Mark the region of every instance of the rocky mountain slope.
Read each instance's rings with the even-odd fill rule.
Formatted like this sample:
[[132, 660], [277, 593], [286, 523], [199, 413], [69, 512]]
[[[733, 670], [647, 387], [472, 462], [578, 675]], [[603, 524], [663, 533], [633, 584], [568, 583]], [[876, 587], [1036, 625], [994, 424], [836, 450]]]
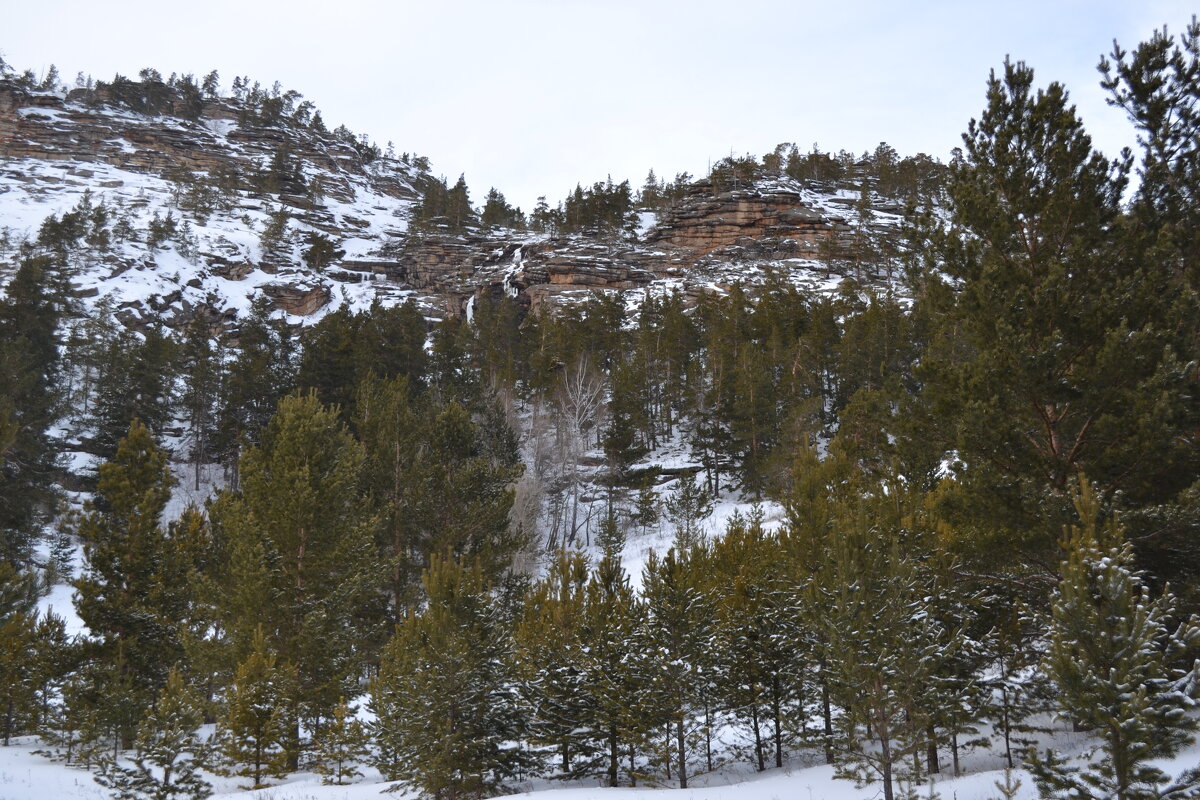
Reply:
[[[415, 299], [428, 317], [469, 313], [475, 295], [507, 293], [529, 308], [562, 303], [598, 290], [631, 293], [679, 289], [692, 294], [740, 281], [754, 282], [770, 270], [815, 288], [837, 286], [843, 271], [821, 256], [822, 243], [853, 235], [857, 189], [853, 184], [806, 186], [784, 177], [758, 181], [722, 192], [705, 180], [690, 185], [686, 195], [657, 216], [644, 214], [641, 229], [621, 235], [559, 235], [495, 228], [409, 232], [409, 219], [430, 177], [425, 159], [381, 154], [343, 129], [333, 133], [282, 114], [266, 123], [239, 99], [210, 97], [189, 111], [168, 93], [158, 113], [132, 110], [112, 85], [63, 91], [32, 91], [13, 81], [0, 81], [0, 260], [8, 260], [22, 240], [47, 240], [45, 220], [92, 219], [93, 226], [68, 242], [74, 292], [88, 304], [107, 296], [128, 325], [139, 326], [156, 319], [176, 328], [198, 317], [216, 326], [233, 325], [255, 297], [264, 296], [302, 325], [334, 309]], [[900, 219], [895, 205], [877, 204], [872, 216], [877, 227], [890, 228]]]

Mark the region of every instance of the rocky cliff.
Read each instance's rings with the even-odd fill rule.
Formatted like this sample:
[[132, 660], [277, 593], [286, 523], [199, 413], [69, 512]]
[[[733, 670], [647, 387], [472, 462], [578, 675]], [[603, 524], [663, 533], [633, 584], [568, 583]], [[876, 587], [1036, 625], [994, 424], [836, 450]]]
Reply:
[[[408, 221], [428, 176], [420, 159], [368, 158], [354, 140], [286, 120], [269, 125], [252, 123], [235, 99], [209, 99], [190, 116], [138, 113], [117, 103], [106, 91], [33, 92], [0, 80], [0, 263], [9, 259], [19, 241], [37, 239], [48, 217], [103, 208], [108, 232], [70, 244], [76, 295], [87, 303], [109, 296], [126, 323], [139, 326], [157, 318], [176, 327], [198, 317], [213, 325], [231, 325], [256, 297], [264, 297], [301, 325], [334, 308], [416, 300], [429, 317], [467, 313], [472, 297], [508, 295], [529, 309], [551, 308], [594, 292], [717, 291], [737, 281], [754, 283], [770, 272], [819, 288], [834, 286], [842, 277], [822, 254], [822, 243], [850, 236], [854, 227], [845, 214], [858, 192], [851, 186], [816, 189], [785, 179], [760, 180], [730, 191], [717, 191], [705, 180], [692, 185], [685, 196], [637, 230], [609, 235], [552, 235], [502, 229], [409, 231]], [[330, 241], [337, 256], [318, 264], [310, 257], [315, 236]], [[882, 207], [877, 217], [885, 227], [897, 218]]]

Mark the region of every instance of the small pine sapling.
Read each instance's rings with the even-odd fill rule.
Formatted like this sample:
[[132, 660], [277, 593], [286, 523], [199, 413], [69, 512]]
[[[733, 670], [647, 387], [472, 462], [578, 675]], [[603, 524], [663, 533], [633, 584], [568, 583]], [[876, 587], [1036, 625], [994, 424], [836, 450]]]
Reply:
[[1082, 525], [1067, 528], [1060, 582], [1052, 601], [1049, 647], [1042, 665], [1055, 686], [1062, 709], [1074, 722], [1098, 735], [1103, 756], [1094, 762], [1071, 763], [1048, 750], [1044, 755], [1031, 751], [1029, 765], [1042, 796], [1048, 800], [1148, 800], [1164, 796], [1191, 797], [1200, 786], [1200, 769], [1185, 774], [1174, 780], [1151, 760], [1172, 756], [1191, 741], [1198, 722], [1190, 713], [1200, 692], [1200, 661], [1185, 670], [1178, 662], [1200, 643], [1200, 621], [1195, 617], [1180, 623], [1175, 600], [1168, 589], [1154, 600], [1140, 573], [1133, 568], [1134, 554], [1116, 517], [1100, 524], [1100, 501], [1085, 479], [1081, 479], [1074, 503]]
[[333, 711], [333, 716], [322, 730], [317, 742], [317, 763], [314, 770], [322, 776], [322, 782], [326, 784], [345, 785], [362, 774], [357, 768], [369, 752], [368, 737], [364, 725], [354, 717], [344, 698]]
[[202, 777], [201, 770], [208, 763], [209, 747], [196, 733], [204, 720], [203, 704], [198, 694], [185, 683], [179, 672], [172, 669], [151, 714], [144, 719], [138, 728], [134, 754], [128, 766], [110, 758], [103, 759], [96, 781], [108, 789], [116, 800], [203, 800], [212, 794], [212, 786]]
[[265, 787], [267, 777], [282, 777], [287, 773], [290, 754], [286, 744], [292, 739], [286, 713], [292, 695], [293, 671], [278, 664], [276, 653], [268, 650], [260, 627], [255, 636], [252, 652], [239, 667], [228, 696], [226, 712], [219, 725], [218, 741], [228, 774], [250, 778], [254, 789]]

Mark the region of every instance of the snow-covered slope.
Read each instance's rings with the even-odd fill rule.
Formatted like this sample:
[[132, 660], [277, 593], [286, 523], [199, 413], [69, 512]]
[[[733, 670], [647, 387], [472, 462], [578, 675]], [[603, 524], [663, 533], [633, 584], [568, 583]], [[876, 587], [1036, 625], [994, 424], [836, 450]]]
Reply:
[[108, 295], [130, 324], [156, 317], [176, 326], [201, 313], [215, 320], [234, 320], [256, 296], [264, 293], [292, 315], [312, 320], [345, 304], [365, 308], [378, 294], [362, 275], [310, 269], [303, 257], [313, 234], [329, 237], [347, 260], [373, 257], [385, 243], [404, 236], [411, 206], [419, 197], [420, 169], [404, 160], [382, 156], [369, 160], [343, 139], [296, 124], [261, 127], [240, 124], [235, 102], [210, 102], [198, 119], [138, 114], [76, 93], [29, 92], [0, 80], [0, 260], [10, 260], [19, 242], [37, 240], [47, 218], [73, 213], [85, 218], [86, 233], [70, 245], [71, 279], [77, 294], [88, 304]]
[[[298, 324], [309, 324], [338, 307], [364, 308], [376, 300], [388, 305], [414, 297], [430, 317], [464, 313], [473, 295], [508, 293], [527, 306], [562, 304], [598, 291], [624, 291], [634, 303], [648, 291], [720, 292], [736, 282], [757, 283], [771, 272], [816, 291], [833, 291], [851, 271], [849, 264], [833, 262], [821, 244], [871, 232], [853, 210], [860, 192], [854, 185], [804, 185], [780, 176], [729, 189], [698, 180], [681, 200], [658, 215], [642, 212], [637, 228], [624, 234], [552, 235], [502, 229], [408, 232], [413, 209], [432, 179], [425, 159], [384, 154], [343, 130], [336, 135], [287, 115], [265, 123], [236, 98], [210, 99], [192, 115], [136, 113], [105, 93], [82, 88], [68, 92], [33, 91], [0, 79], [0, 264], [11, 261], [20, 242], [53, 239], [45, 220], [71, 220], [66, 241], [75, 292], [87, 306], [108, 296], [126, 323], [136, 327], [157, 319], [178, 328], [198, 316], [214, 326], [234, 324], [255, 297], [267, 296]], [[868, 225], [875, 233], [894, 228], [900, 219], [896, 205], [879, 200]], [[327, 241], [329, 253], [315, 265], [305, 259], [316, 238]], [[885, 274], [858, 275], [858, 280], [887, 281]]]

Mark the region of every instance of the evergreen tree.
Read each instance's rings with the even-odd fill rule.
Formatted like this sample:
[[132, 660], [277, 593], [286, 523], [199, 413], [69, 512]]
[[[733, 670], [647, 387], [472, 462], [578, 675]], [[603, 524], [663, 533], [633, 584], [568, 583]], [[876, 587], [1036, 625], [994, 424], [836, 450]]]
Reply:
[[859, 507], [839, 513], [839, 536], [832, 544], [826, 564], [811, 583], [808, 622], [820, 633], [832, 700], [843, 709], [834, 722], [841, 731], [834, 741], [835, 765], [842, 776], [864, 781], [879, 777], [886, 800], [893, 800], [896, 785], [903, 779], [907, 759], [922, 751], [927, 739], [928, 690], [944, 664], [961, 647], [961, 629], [948, 628], [933, 616], [928, 600], [938, 593], [903, 544], [901, 533], [867, 504], [871, 501], [860, 501]]
[[1184, 443], [1198, 412], [1186, 363], [1194, 358], [1199, 306], [1168, 260], [1145, 257], [1120, 210], [1127, 163], [1109, 163], [1092, 145], [1059, 83], [1035, 91], [1032, 70], [1020, 63], [1008, 63], [988, 81], [988, 106], [964, 135], [965, 151], [951, 166], [948, 188], [948, 227], [933, 229], [926, 259], [955, 284], [926, 274], [918, 291], [937, 323], [937, 336], [920, 363], [926, 403], [954, 436], [944, 443], [966, 464], [945, 504], [949, 521], [973, 536], [976, 554], [986, 554], [988, 546], [1021, 546], [1029, 564], [1047, 564], [1057, 529], [1069, 517], [1068, 482], [1079, 471], [1088, 472], [1101, 493], [1131, 507], [1170, 501], [1200, 475], [1195, 449]]
[[226, 709], [218, 723], [217, 741], [228, 773], [252, 779], [249, 788], [263, 788], [268, 777], [281, 777], [287, 774], [293, 736], [288, 709], [295, 699], [294, 670], [288, 665], [278, 663], [277, 654], [269, 648], [261, 630], [255, 634], [250, 654], [238, 667], [226, 699]]
[[284, 320], [273, 315], [269, 301], [264, 298], [253, 302], [249, 314], [240, 321], [235, 340], [230, 347], [233, 357], [228, 360], [218, 411], [216, 439], [213, 444], [232, 475], [232, 486], [237, 487], [236, 466], [244, 444], [255, 444], [275, 412], [279, 400], [293, 387], [295, 378], [295, 346]]
[[1198, 723], [1189, 713], [1200, 693], [1200, 661], [1181, 669], [1180, 656], [1194, 655], [1200, 644], [1200, 620], [1194, 617], [1179, 624], [1175, 601], [1168, 590], [1154, 599], [1133, 565], [1133, 553], [1115, 516], [1101, 526], [1099, 500], [1087, 481], [1081, 479], [1075, 505], [1082, 524], [1069, 527], [1065, 541], [1067, 557], [1061, 566], [1061, 580], [1053, 598], [1049, 647], [1043, 664], [1055, 687], [1057, 701], [1072, 720], [1100, 736], [1103, 757], [1095, 762], [1069, 766], [1049, 751], [1044, 757], [1032, 753], [1030, 765], [1043, 798], [1142, 800], [1166, 796], [1188, 796], [1200, 787], [1200, 769], [1173, 779], [1151, 760], [1171, 756], [1191, 742]]
[[174, 482], [165, 453], [156, 445], [149, 430], [135, 419], [118, 445], [115, 460], [101, 465], [94, 505], [79, 524], [78, 534], [84, 545], [85, 566], [83, 575], [75, 582], [77, 611], [95, 638], [95, 658], [129, 684], [130, 696], [117, 711], [122, 711], [119, 733], [123, 747], [131, 746], [140, 711], [150, 705], [167, 676], [167, 670], [182, 657], [179, 624], [185, 616], [188, 599], [185, 573], [172, 551], [160, 522]]
[[92, 411], [92, 422], [96, 431], [93, 448], [99, 456], [113, 458], [119, 441], [135, 417], [155, 436], [161, 436], [170, 419], [175, 357], [174, 342], [155, 326], [142, 335], [123, 329], [109, 343], [96, 384], [96, 396]]
[[36, 715], [37, 672], [30, 668], [35, 656], [37, 640], [35, 624], [36, 577], [31, 573], [21, 573], [9, 563], [0, 560], [0, 733], [4, 746], [8, 746], [12, 737], [28, 730]]
[[518, 208], [513, 208], [506, 200], [503, 194], [491, 187], [486, 196], [484, 205], [480, 218], [481, 224], [486, 227], [524, 228], [525, 224], [524, 216]]
[[521, 736], [516, 700], [512, 693], [507, 640], [479, 565], [467, 567], [452, 558], [434, 556], [423, 580], [428, 606], [405, 616], [383, 656], [379, 674], [372, 686], [371, 706], [376, 716], [376, 736], [380, 750], [378, 766], [390, 780], [400, 780], [424, 796], [441, 800], [484, 797], [501, 792], [505, 782], [523, 766], [526, 759], [517, 744]]
[[28, 560], [38, 527], [53, 498], [52, 476], [57, 464], [48, 431], [56, 417], [58, 397], [56, 387], [59, 364], [56, 330], [63, 306], [63, 288], [49, 257], [30, 256], [22, 258], [0, 301], [0, 559], [19, 565]]
[[340, 243], [331, 239], [326, 235], [318, 232], [310, 232], [306, 237], [307, 246], [302, 255], [305, 264], [313, 271], [320, 272], [332, 263], [339, 260], [345, 256], [345, 250], [338, 248]]
[[472, 223], [475, 217], [470, 201], [468, 189], [464, 175], [460, 175], [454, 186], [448, 190], [447, 195], [445, 215], [450, 229], [456, 231], [461, 230]]
[[584, 592], [588, 574], [586, 560], [581, 553], [559, 550], [549, 565], [546, 576], [532, 587], [513, 633], [516, 679], [527, 720], [527, 732], [533, 746], [557, 749], [562, 776], [574, 776], [575, 761], [590, 758], [587, 741], [581, 734], [587, 701], [582, 685], [583, 648], [582, 639]]
[[322, 729], [317, 744], [315, 771], [322, 776], [322, 783], [341, 785], [348, 783], [361, 774], [356, 765], [363, 762], [369, 751], [367, 731], [363, 723], [354, 717], [344, 698], [334, 710], [332, 718]]
[[33, 633], [34, 643], [31, 660], [22, 667], [24, 671], [31, 674], [29, 678], [35, 691], [36, 712], [33, 721], [33, 730], [42, 731], [50, 719], [61, 707], [63, 685], [72, 667], [77, 649], [66, 633], [65, 619], [48, 610], [39, 617]]
[[180, 351], [183, 391], [180, 398], [188, 423], [187, 431], [189, 456], [192, 462], [194, 488], [199, 491], [202, 465], [211, 461], [215, 453], [214, 441], [217, 435], [217, 406], [222, 380], [222, 352], [214, 344], [209, 331], [196, 320], [189, 327]]
[[172, 669], [149, 715], [139, 724], [134, 753], [128, 766], [118, 761], [103, 762], [96, 782], [109, 789], [117, 800], [203, 800], [212, 794], [212, 787], [199, 772], [207, 764], [208, 746], [197, 733], [204, 720], [204, 712], [200, 697], [186, 684], [178, 671]]
[[[255, 564], [234, 558], [224, 566], [227, 573], [238, 571], [255, 580], [219, 601], [225, 630], [234, 641], [247, 641], [260, 623], [268, 646], [297, 669], [297, 710], [314, 730], [330, 717], [340, 698], [355, 695], [359, 673], [382, 624], [382, 604], [377, 592], [381, 579], [373, 541], [375, 520], [358, 489], [364, 453], [337, 417], [311, 394], [286, 397], [263, 434], [261, 444], [248, 448], [240, 460], [241, 492], [224, 494], [211, 508], [212, 524], [232, 554], [258, 560]], [[249, 604], [240, 603], [250, 585], [255, 588]], [[299, 718], [292, 721], [298, 736]]]
[[728, 523], [723, 537], [713, 545], [709, 563], [711, 573], [707, 593], [713, 606], [715, 684], [724, 705], [749, 726], [754, 742], [753, 760], [758, 770], [765, 769], [769, 749], [773, 749], [775, 766], [782, 767], [785, 744], [785, 720], [803, 687], [801, 645], [804, 639], [796, 624], [797, 616], [792, 592], [777, 543], [763, 531], [761, 509], [756, 508], [749, 518], [736, 513]]
[[582, 644], [584, 651], [582, 682], [587, 712], [585, 727], [591, 742], [590, 749], [605, 756], [576, 766], [577, 774], [602, 775], [609, 786], [616, 787], [619, 781], [621, 756], [627, 749], [637, 749], [659, 720], [645, 714], [642, 702], [650, 688], [650, 671], [645, 661], [643, 644], [639, 641], [638, 632], [643, 630], [644, 608], [632, 590], [618, 557], [611, 553], [604, 556], [594, 570], [584, 590]]
[[[1156, 277], [1165, 271], [1177, 279], [1161, 302], [1173, 300], [1186, 312], [1179, 318], [1158, 318], [1163, 327], [1181, 325], [1180, 330], [1196, 331], [1195, 312], [1200, 284], [1200, 158], [1200, 117], [1197, 113], [1197, 99], [1200, 95], [1200, 24], [1194, 16], [1178, 39], [1163, 28], [1128, 52], [1115, 43], [1110, 57], [1101, 60], [1102, 86], [1109, 94], [1109, 103], [1124, 110], [1137, 129], [1140, 148], [1139, 179], [1128, 216], [1127, 247], [1145, 274]], [[1200, 469], [1193, 460], [1185, 474], [1164, 464], [1156, 494], [1159, 505], [1148, 508], [1145, 514], [1126, 514], [1124, 520], [1135, 543], [1139, 563], [1160, 580], [1170, 580], [1185, 602], [1194, 606], [1198, 600], [1194, 591], [1200, 571], [1200, 556], [1194, 548], [1195, 521], [1185, 509], [1194, 507], [1200, 487]], [[1186, 348], [1176, 344], [1176, 355], [1181, 362], [1196, 362], [1200, 340], [1191, 335]], [[1192, 484], [1180, 494], [1169, 496], [1177, 485]], [[1131, 414], [1141, 419], [1147, 414], [1140, 405]], [[1191, 427], [1199, 415], [1193, 403]], [[1095, 468], [1087, 468], [1088, 475], [1098, 479]], [[1156, 290], [1149, 285], [1147, 296]], [[1145, 436], [1134, 437], [1145, 443]]]
[[1124, 110], [1139, 132], [1138, 142], [1142, 149], [1140, 179], [1132, 210], [1145, 236], [1141, 245], [1149, 248], [1151, 256], [1179, 265], [1194, 290], [1200, 288], [1200, 198], [1196, 188], [1200, 183], [1200, 116], [1195, 112], [1200, 91], [1200, 23], [1194, 17], [1178, 40], [1164, 27], [1129, 52], [1115, 43], [1110, 57], [1101, 60], [1102, 86], [1109, 94], [1108, 103]]
[[700, 706], [703, 690], [705, 653], [712, 647], [713, 611], [703, 590], [689, 552], [671, 548], [661, 560], [652, 552], [644, 568], [643, 591], [647, 614], [647, 639], [656, 649], [650, 656], [656, 688], [671, 719], [674, 741], [676, 772], [680, 789], [688, 787], [689, 762], [688, 741], [693, 716]]
[[424, 389], [428, 357], [425, 351], [426, 332], [424, 319], [411, 301], [397, 307], [386, 308], [376, 302], [366, 312], [356, 313], [343, 309], [328, 315], [306, 332], [296, 385], [303, 389], [313, 389], [325, 404], [339, 406], [344, 419], [351, 420], [355, 417], [358, 387], [370, 377], [386, 380], [407, 376], [411, 392], [416, 393]]
[[645, 535], [647, 528], [658, 523], [661, 515], [659, 496], [654, 489], [653, 480], [649, 476], [643, 483], [637, 495], [636, 504], [633, 514], [633, 521], [641, 527], [642, 535]]
[[713, 500], [710, 494], [697, 482], [694, 473], [679, 478], [677, 488], [663, 501], [666, 518], [675, 525], [676, 533], [675, 538], [676, 546], [682, 549], [690, 548], [702, 541], [704, 520], [712, 513]]
[[477, 558], [490, 581], [496, 579], [508, 566], [521, 539], [508, 522], [514, 496], [513, 485], [523, 470], [519, 457], [505, 421], [493, 418], [494, 425], [476, 424], [467, 410], [453, 401], [444, 406], [411, 400], [408, 381], [366, 382], [361, 389], [357, 423], [367, 453], [366, 476], [376, 500], [380, 502], [384, 525], [380, 542], [390, 558], [391, 584], [395, 603], [406, 604], [411, 600], [415, 580], [432, 554], [449, 552], [457, 557]]

